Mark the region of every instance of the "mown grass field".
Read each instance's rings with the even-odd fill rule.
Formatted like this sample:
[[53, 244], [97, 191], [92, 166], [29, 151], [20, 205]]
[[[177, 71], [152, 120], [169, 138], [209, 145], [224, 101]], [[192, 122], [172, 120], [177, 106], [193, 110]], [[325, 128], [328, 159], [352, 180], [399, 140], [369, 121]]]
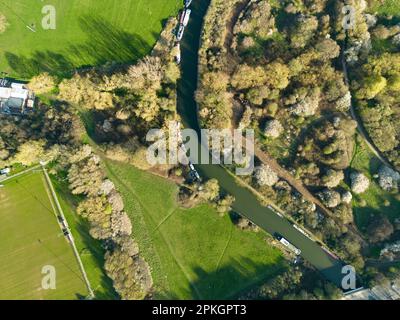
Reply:
[[[47, 71], [61, 75], [76, 67], [99, 65], [111, 61], [126, 62], [135, 60], [148, 53], [156, 41], [162, 28], [163, 21], [172, 15], [176, 14], [182, 4], [182, 0], [51, 0], [43, 2], [38, 0], [2, 0], [0, 10], [7, 18], [9, 26], [5, 32], [0, 35], [0, 71], [9, 72], [11, 76], [22, 78], [28, 78], [40, 72]], [[42, 20], [44, 16], [41, 9], [46, 5], [53, 5], [56, 10], [56, 30], [43, 30], [42, 25]], [[26, 25], [32, 26], [36, 32], [29, 30]]]
[[[47, 189], [42, 172], [32, 172], [5, 182], [4, 187], [0, 188], [0, 233], [1, 237], [0, 246], [0, 299], [72, 299], [83, 298], [87, 296], [87, 291], [84, 280], [70, 245], [61, 233]], [[42, 290], [42, 268], [48, 265], [54, 266], [56, 271], [56, 290]]]
[[234, 226], [228, 216], [221, 218], [214, 209], [207, 205], [203, 205], [189, 210], [181, 209], [176, 202], [177, 188], [174, 184], [166, 180], [141, 171], [129, 165], [111, 162], [107, 162], [107, 168], [109, 175], [123, 196], [125, 202], [126, 210], [133, 221], [133, 237], [138, 241], [142, 254], [151, 266], [157, 298], [201, 299], [224, 299], [234, 297], [243, 290], [277, 274], [285, 268], [285, 263], [279, 250], [270, 246], [265, 239], [269, 236], [263, 232], [256, 233], [248, 231], [241, 231]]
[[[373, 175], [377, 173], [381, 165], [380, 161], [372, 153], [367, 147], [364, 142], [358, 142], [356, 153], [351, 167], [366, 174], [371, 179], [371, 184], [368, 190], [363, 194], [355, 196], [353, 202], [356, 225], [363, 231], [365, 231], [368, 223], [374, 215], [382, 213], [388, 217], [393, 222], [396, 218], [400, 218], [400, 201], [396, 199], [394, 194], [385, 191], [380, 188], [377, 180], [373, 178]], [[390, 202], [389, 206], [384, 206], [385, 200]], [[362, 199], [367, 203], [364, 207], [362, 204]]]

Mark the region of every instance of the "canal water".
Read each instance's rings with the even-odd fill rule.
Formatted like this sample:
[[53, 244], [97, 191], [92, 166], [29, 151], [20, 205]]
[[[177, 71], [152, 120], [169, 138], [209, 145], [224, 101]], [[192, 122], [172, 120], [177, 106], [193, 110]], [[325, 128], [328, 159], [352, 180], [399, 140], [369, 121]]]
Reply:
[[[339, 286], [341, 285], [341, 280], [343, 276], [341, 272], [343, 264], [329, 255], [317, 244], [305, 236], [291, 225], [291, 223], [285, 219], [280, 217], [271, 210], [261, 205], [257, 198], [251, 191], [244, 187], [237, 184], [236, 180], [222, 167], [218, 165], [197, 165], [196, 168], [202, 177], [207, 179], [214, 178], [218, 180], [222, 189], [235, 197], [235, 201], [233, 205], [233, 210], [246, 217], [254, 223], [272, 235], [279, 234], [288, 240], [302, 251], [302, 257], [313, 265], [329, 280]], [[182, 73], [182, 78], [178, 84], [178, 111], [182, 118], [182, 121], [185, 126], [199, 131], [199, 125], [197, 119], [197, 106], [194, 97], [197, 86], [198, 72], [198, 54], [203, 20], [209, 4], [209, 0], [194, 0], [191, 7], [192, 11], [191, 19], [181, 43], [182, 59], [181, 65]]]

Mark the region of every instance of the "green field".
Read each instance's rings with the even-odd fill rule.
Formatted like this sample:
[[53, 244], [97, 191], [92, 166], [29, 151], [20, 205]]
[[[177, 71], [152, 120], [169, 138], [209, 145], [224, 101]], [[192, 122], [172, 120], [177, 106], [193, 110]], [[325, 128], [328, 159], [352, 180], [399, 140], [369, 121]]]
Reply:
[[[373, 216], [380, 213], [384, 214], [393, 222], [396, 218], [400, 218], [400, 201], [396, 200], [394, 195], [381, 189], [377, 181], [372, 176], [377, 173], [381, 163], [372, 153], [367, 147], [364, 142], [357, 142], [357, 150], [352, 164], [352, 168], [363, 172], [370, 178], [371, 182], [370, 188], [364, 193], [355, 197], [354, 202], [353, 200], [354, 208], [355, 220], [358, 227], [363, 231], [365, 231], [366, 227]], [[362, 207], [361, 200], [365, 200], [367, 205]], [[385, 200], [390, 202], [389, 206], [384, 205]]]
[[[163, 21], [172, 15], [176, 14], [183, 1], [180, 0], [49, 0], [44, 2], [37, 0], [2, 0], [0, 10], [7, 18], [9, 25], [8, 29], [0, 37], [0, 71], [9, 72], [11, 76], [26, 78], [43, 71], [47, 71], [61, 75], [76, 67], [104, 64], [109, 61], [128, 62], [147, 54], [156, 41], [161, 30]], [[56, 30], [44, 30], [41, 22], [44, 16], [41, 9], [46, 5], [53, 5], [56, 10]], [[34, 26], [35, 33], [28, 29], [27, 26]]]
[[179, 208], [176, 201], [177, 187], [172, 183], [166, 180], [141, 171], [128, 165], [111, 162], [107, 162], [107, 169], [110, 177], [116, 185], [123, 196], [127, 211], [133, 222], [133, 236], [138, 241], [142, 254], [151, 266], [157, 298], [200, 299], [223, 299], [235, 297], [240, 292], [282, 271], [286, 265], [281, 253], [278, 249], [271, 247], [265, 239], [270, 237], [263, 232], [256, 233], [248, 231], [241, 231], [232, 224], [229, 216], [219, 217], [216, 211], [207, 205], [203, 205], [189, 210]]
[[[87, 291], [84, 280], [70, 245], [62, 234], [58, 224], [46, 185], [43, 174], [39, 172], [32, 172], [5, 182], [4, 187], [0, 188], [0, 232], [1, 236], [0, 249], [0, 299], [74, 299], [86, 297]], [[56, 271], [56, 289], [42, 290], [42, 268], [47, 265], [54, 266]]]
[[398, 17], [400, 17], [400, 2], [397, 0], [379, 0], [381, 1], [376, 1], [376, 3], [373, 7], [368, 10], [372, 13], [377, 13], [380, 15], [392, 15]]

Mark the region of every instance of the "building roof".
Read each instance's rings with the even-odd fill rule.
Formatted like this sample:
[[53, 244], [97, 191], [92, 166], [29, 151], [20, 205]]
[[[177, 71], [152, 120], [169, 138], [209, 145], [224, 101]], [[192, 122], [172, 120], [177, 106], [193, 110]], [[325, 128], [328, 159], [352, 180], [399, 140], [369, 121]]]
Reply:
[[0, 113], [11, 114], [22, 114], [26, 112], [31, 110], [34, 106], [34, 100], [35, 98], [33, 92], [26, 88], [23, 84], [7, 82], [2, 82], [0, 86]]
[[0, 99], [8, 99], [13, 98], [24, 99], [28, 99], [29, 95], [29, 91], [30, 90], [19, 87], [0, 87]]

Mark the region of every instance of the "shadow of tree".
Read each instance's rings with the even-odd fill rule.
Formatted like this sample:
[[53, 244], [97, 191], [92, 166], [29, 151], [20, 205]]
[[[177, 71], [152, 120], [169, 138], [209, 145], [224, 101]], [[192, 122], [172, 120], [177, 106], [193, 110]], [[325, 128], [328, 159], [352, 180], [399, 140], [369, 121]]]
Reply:
[[29, 78], [43, 72], [47, 72], [54, 75], [62, 77], [68, 76], [76, 69], [104, 64], [109, 61], [122, 63], [129, 62], [135, 62], [151, 50], [151, 45], [143, 39], [140, 35], [127, 32], [97, 17], [87, 16], [83, 16], [79, 18], [80, 29], [86, 34], [88, 40], [82, 44], [66, 45], [65, 49], [60, 53], [46, 50], [34, 52], [30, 57], [14, 54], [10, 52], [5, 52], [5, 59], [15, 73], [24, 78]]
[[88, 16], [84, 16], [79, 19], [80, 26], [90, 40], [84, 44], [80, 45], [71, 45], [67, 52], [76, 59], [83, 60], [88, 56], [95, 60], [97, 64], [103, 64], [109, 61], [126, 62], [135, 61], [140, 58], [152, 48], [141, 36], [124, 31], [97, 17]]
[[66, 57], [61, 54], [48, 51], [36, 51], [30, 58], [23, 56], [18, 56], [14, 54], [9, 52], [5, 52], [5, 57], [9, 65], [16, 74], [23, 78], [29, 78], [43, 72], [47, 72], [56, 75], [61, 75], [65, 74], [67, 70], [69, 71], [73, 69], [74, 65]]
[[195, 275], [195, 281], [191, 283], [188, 289], [193, 299], [208, 299], [212, 300], [221, 299], [234, 299], [244, 292], [261, 284], [269, 279], [273, 278], [285, 271], [287, 267], [287, 263], [283, 257], [269, 264], [259, 264], [248, 258], [243, 257], [236, 259], [230, 258], [227, 263], [211, 272], [205, 270], [201, 267], [197, 266], [192, 269]]
[[[106, 276], [104, 268], [105, 261], [104, 260], [104, 255], [105, 251], [100, 245], [99, 241], [92, 238], [89, 233], [89, 226], [87, 222], [80, 221], [76, 228], [77, 232], [79, 233], [82, 238], [85, 250], [89, 251], [94, 261], [97, 268], [102, 271], [100, 287], [104, 289], [104, 291], [99, 291], [97, 287], [92, 288], [95, 294], [96, 300], [113, 300], [118, 298], [118, 294], [114, 289], [112, 280]], [[82, 255], [82, 251], [80, 254]]]

